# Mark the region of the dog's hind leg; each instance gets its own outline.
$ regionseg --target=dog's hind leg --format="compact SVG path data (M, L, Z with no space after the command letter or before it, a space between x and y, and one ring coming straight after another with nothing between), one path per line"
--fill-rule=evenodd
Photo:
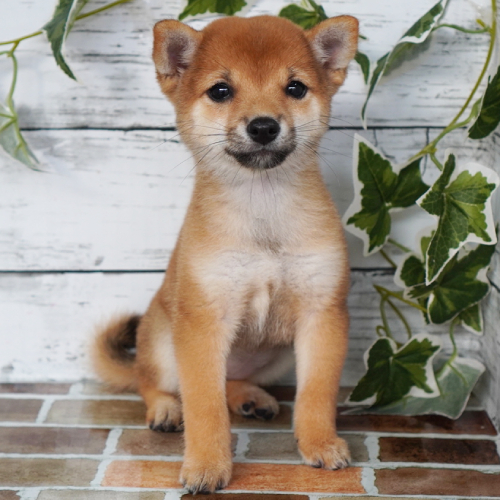
M257 385L269 385L275 382L288 372L290 371L294 363L294 356L292 348L284 348L275 351L272 359L263 366L256 368L254 373L249 376L247 380L228 380L226 386L228 407L233 413L249 417L255 417L260 419L269 420L278 414L279 410L279 406L275 398ZM259 364L257 360L256 365Z
M168 314L158 295L153 300L148 310L141 320L138 330L137 339L137 363L136 372L139 380L138 389L147 407L146 422L152 430L163 432L179 431L183 429L182 407L179 397L179 384L172 335Z
M228 406L231 411L236 414L242 415L246 417L254 417L265 420L269 420L279 413L279 406L275 398L259 387L247 381L227 381L226 385L227 399Z

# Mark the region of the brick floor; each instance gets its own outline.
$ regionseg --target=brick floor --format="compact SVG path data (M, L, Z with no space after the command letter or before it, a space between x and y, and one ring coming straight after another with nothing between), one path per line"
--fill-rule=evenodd
M484 497L500 498L500 440L486 413L475 408L468 409L457 421L435 416L413 417L338 414L338 430L349 444L354 465L341 471L328 471L302 465L292 427L294 387L276 387L269 390L281 403L279 416L269 422L232 416L233 477L224 493L202 497L207 500L334 500L340 498L364 500L391 500L455 497L471 499ZM75 384L0 384L0 500L194 500L179 484L179 473L182 463L183 433L155 433L146 428L144 403L134 394L112 394L102 385L87 381ZM350 391L342 389L342 399Z

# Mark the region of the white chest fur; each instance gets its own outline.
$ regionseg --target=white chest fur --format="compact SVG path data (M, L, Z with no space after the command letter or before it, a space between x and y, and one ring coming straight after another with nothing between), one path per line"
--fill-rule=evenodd
M274 298L278 296L299 299L301 306L301 310L305 311L323 307L331 298L339 284L339 280L343 274L343 255L330 248L315 252L285 253L251 252L228 250L204 262L197 270L197 276L204 291L210 300L218 304L224 318L231 323L238 323L244 314L251 316L259 330L263 328Z
M290 325L294 322L289 313L292 303L305 312L323 307L330 301L344 274L346 262L342 243L336 247L329 235L321 234L321 229L333 224L332 214L327 214L324 204L319 208L315 199L310 200L299 179L297 166L285 165L290 170L288 175L276 169L257 177L246 171L241 172L240 177L219 195L221 201L215 214L210 230L215 240L228 242L225 248L221 245L218 251L202 256L193 266L194 276L206 295L208 301L220 311L221 318L233 327L241 327L244 321L250 322L253 333L279 329L277 323Z

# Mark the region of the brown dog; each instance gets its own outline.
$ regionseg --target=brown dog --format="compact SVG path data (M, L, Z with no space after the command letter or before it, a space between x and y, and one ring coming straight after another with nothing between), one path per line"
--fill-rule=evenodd
M174 20L161 21L154 26L154 59L160 88L175 106L180 134L193 153L196 164L196 181L189 209L163 283L144 316L118 318L98 334L93 356L98 374L113 386L138 390L147 405L147 421L152 429L167 431L185 429L185 456L180 480L192 492L211 492L228 484L231 476L230 424L227 407L235 413L267 419L279 412L276 400L257 385L270 384L290 369L295 351L297 370L297 393L294 420L299 449L306 463L330 469L345 467L350 459L347 444L336 435L335 420L337 391L347 347L348 317L346 306L349 276L346 248L341 222L321 177L316 150L327 127L331 98L345 80L347 66L357 51L358 22L350 16L334 17L306 32L285 19L265 16L245 19L236 17L217 20L200 32Z

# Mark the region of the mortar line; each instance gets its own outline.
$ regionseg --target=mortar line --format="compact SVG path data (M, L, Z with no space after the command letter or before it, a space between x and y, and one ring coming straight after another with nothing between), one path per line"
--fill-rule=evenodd
M54 454L30 454L0 453L0 458L31 459L65 460L72 459L83 459L92 460L109 463L112 461L140 461L163 462L182 462L184 456L180 455L126 455ZM490 464L456 464L429 462L380 462L376 463L366 462L351 462L352 467L372 468L375 470L383 469L406 468L414 468L452 470L472 470L487 473L500 473L500 465ZM292 465L302 465L305 463L300 459L271 459L267 457L264 459L252 459L235 457L232 462L237 463L261 464Z
M73 396L78 396L82 395L83 386L83 382L79 381L81 382L76 382L72 384L68 392L68 395Z
M376 477L375 473L375 469L371 467L363 467L361 473L361 483L363 487L368 495L378 495L378 490L375 484Z
M94 401L98 400L105 401L119 400L130 401L143 401L140 396L131 394L129 395L91 395L79 394L51 395L29 394L14 394L2 393L0 396L0 401L8 399L19 400L44 400L49 398L55 401L86 401L84 400Z
M367 461L371 464L376 464L380 463L379 456L380 450L379 439L379 435L367 435L364 442L366 448L367 448L369 460Z
M54 401L53 397L49 396L44 399L39 411L37 417L35 421L36 424L43 424L46 419Z
M40 493L40 490L36 488L25 488L19 491L20 500L37 500L38 497Z
M237 434L238 438L237 444L235 452L235 456L233 460L245 460L245 454L248 450L248 447L250 439L248 432L242 432Z
M342 430L338 431L339 436L346 435L372 435L380 437L419 438L439 439L462 440L478 440L497 441L500 437L499 435L479 434L467 434L435 433L408 432L371 431L360 429L358 430ZM106 430L117 429L146 430L149 428L143 424L138 425L130 424L125 425L115 424L96 424L74 423L76 424L45 422L41 423L33 422L10 422L0 422L0 427L25 428L37 427L48 428L67 428L90 429L102 429ZM236 433L250 432L255 433L293 433L293 428L284 429L282 428L275 429L255 428L250 427L246 428L236 428L232 427L231 432Z
M89 485L98 487L102 485L101 484L104 478L107 467L111 462L113 460L109 460L105 459L100 462L97 469L96 474L94 478Z
M109 432L105 447L102 453L104 455L113 455L117 448L118 442L124 430L120 428L115 428L117 429L113 429Z
M164 488L164 489L128 487L104 487L84 486L80 487L68 486L44 486L33 488L25 488L25 490L39 491L40 492L49 490L66 491L91 491L100 492L109 491L122 493L127 492L133 493L150 492L159 492L169 494L178 494L179 496L187 492L181 488ZM308 492L286 491L280 491L279 494L306 495L313 499L329 497L343 498L348 497L357 499L361 496L357 493L328 493ZM414 495L404 495L404 499L424 499L435 500L439 497L439 500L476 500L476 497L464 496L442 496L419 494ZM231 494L256 493L255 491L230 489L218 493ZM2 490L13 491L20 491L20 486L2 486ZM477 497L477 500L498 500L499 497L483 496L485 497ZM258 491L257 494L275 494L278 492L271 490L266 490L262 491ZM375 494L380 497L387 498L387 495Z
M183 491L181 490L175 490L171 491L167 491L163 500L179 500L182 495L183 495Z

